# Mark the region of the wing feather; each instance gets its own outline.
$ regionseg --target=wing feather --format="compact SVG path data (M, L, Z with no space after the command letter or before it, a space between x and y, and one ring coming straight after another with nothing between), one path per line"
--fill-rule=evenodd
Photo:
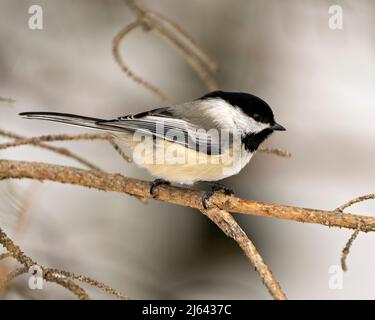
M207 105L203 108L199 100L197 101L170 107L156 109L138 114L120 117L114 120L98 122L98 125L107 126L117 131L125 130L130 131L137 132L180 144L195 150L203 150L209 154L220 154L230 147L231 141L230 136L227 143L222 142L223 137L220 124L214 119L212 110L207 110Z

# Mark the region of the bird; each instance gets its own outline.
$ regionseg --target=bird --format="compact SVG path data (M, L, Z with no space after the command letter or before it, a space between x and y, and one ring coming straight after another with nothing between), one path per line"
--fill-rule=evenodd
M47 112L24 112L19 114L24 118L47 120L77 126L101 130L110 134L120 146L124 147L138 166L147 170L155 179L151 185L150 190L151 195L155 195L155 188L163 184L175 183L185 185L191 185L201 182L205 182L211 186L211 190L205 192L202 197L202 206L207 209L210 197L216 192L221 191L228 195L233 194L233 190L218 181L231 176L236 175L247 165L259 146L275 131L286 131L285 127L276 122L272 109L264 100L252 94L243 92L218 91L208 93L197 99L187 102L155 109L131 115L121 116L115 119L107 120L65 113Z

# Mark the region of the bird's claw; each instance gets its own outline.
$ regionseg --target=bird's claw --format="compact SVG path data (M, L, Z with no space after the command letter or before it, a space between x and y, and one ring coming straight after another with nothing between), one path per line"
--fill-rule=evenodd
M163 179L155 179L152 183L150 189L150 191L149 191L152 197L156 196L155 195L154 193L155 189L156 188L161 185L170 185L170 182Z
M207 191L203 194L202 199L202 205L204 209L208 209L208 202L211 197L215 194L215 192L221 191L226 195L233 195L234 193L235 192L231 189L222 184L218 183L213 183L215 184L211 184L212 186L210 191Z
M214 192L214 191L211 190L209 191L204 192L203 196L202 197L202 204L203 208L207 210L208 208L208 203L209 199L213 196Z
M217 191L221 191L226 195L233 195L234 193L235 192L231 189L222 184L218 183L217 183L213 185L212 186L212 191L216 192Z

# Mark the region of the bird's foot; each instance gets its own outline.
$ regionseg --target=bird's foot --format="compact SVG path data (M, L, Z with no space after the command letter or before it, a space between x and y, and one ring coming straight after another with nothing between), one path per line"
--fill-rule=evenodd
M233 190L220 183L216 182L208 182L211 186L211 190L204 193L202 197L202 204L204 208L204 209L208 209L208 202L211 197L215 194L215 192L221 191L226 195L232 195L234 194Z
M234 191L230 188L227 187L223 184L216 182L210 182L209 184L211 185L212 191L216 192L217 191L221 191L226 195L230 195L234 194Z
M150 189L150 193L153 198L155 195L154 191L156 190L154 189L161 185L170 185L170 182L163 179L155 179L152 183Z

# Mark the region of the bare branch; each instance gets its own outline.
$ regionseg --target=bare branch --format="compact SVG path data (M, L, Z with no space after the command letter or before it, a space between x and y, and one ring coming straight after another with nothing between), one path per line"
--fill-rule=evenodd
M272 297L277 300L286 300L286 296L282 290L278 282L268 267L264 262L263 259L252 242L235 220L231 214L226 211L216 208L205 210L200 211L207 216L229 237L236 241L255 268Z
M38 189L38 188L33 185L31 185L27 190L26 194L22 203L18 209L19 213L18 219L14 230L14 234L13 238L15 242L19 242L24 233L30 217L30 209L32 205L33 200L35 199L34 196ZM10 264L6 265L2 268L0 268L0 279L4 277L4 275L11 271L14 267L15 262ZM4 285L2 289L0 287L0 300L5 293L7 285ZM8 252L4 254L4 257L11 257L10 253ZM0 254L0 261L2 258ZM7 281L9 282L11 280L11 279Z
M278 156L286 158L290 158L292 156L290 152L276 148L272 148L264 147L260 146L258 150L260 152L277 155Z
M157 19L158 19L168 25L177 33L178 37L184 40L188 44L191 49L207 66L212 72L216 72L219 70L219 66L217 62L212 58L209 55L206 51L197 44L193 38L176 23L171 20L165 16L159 13L151 11L148 11L147 14L148 15Z
M193 38L176 23L171 20L165 16L159 13L153 11L147 10L144 7L140 6L138 2L134 0L125 0L125 2L129 7L138 17L140 19L144 18L146 15L152 19L152 21L156 21L161 22L168 26L176 33L177 33L177 37L185 41L190 47L192 52L207 65L207 67L211 69L211 71L215 72L219 70L219 66L217 62L212 59L206 51L197 44Z
M78 162L91 169L96 170L100 170L98 167L92 164L88 161L65 148L51 146L40 141L36 141L35 138L31 139L26 138L17 134L8 131L0 130L0 135L6 137L13 139L18 140L18 143L12 143L8 144L8 147L14 147L22 144L23 143L19 144L20 141L29 141L25 144L30 144L56 153L70 158ZM6 143L5 146L0 144L0 149L4 149L7 148Z
M359 225L358 229L354 231L354 232L349 239L346 244L343 250L342 251L341 262L341 266L343 271L346 272L348 269L346 262L348 256L353 243L357 237L360 231L360 222Z
M128 34L135 29L143 25L142 21L138 20L126 26L118 32L118 34L113 38L112 47L112 52L116 62L124 73L133 80L160 98L162 102L166 104L170 104L170 100L166 94L165 94L159 89L145 80L141 77L135 74L130 68L123 60L119 52L119 47L121 43Z
M178 50L195 71L205 84L209 90L217 90L218 86L215 80L212 76L210 72L214 72L218 70L218 65L179 25L162 15L151 11L142 7L134 0L125 0L126 4L134 11L138 18L136 21L125 27L113 38L112 51L115 59L122 71L135 81L156 95L166 104L170 104L170 100L165 93L136 74L132 71L129 66L125 64L119 52L119 47L123 39L133 30L141 26L145 29L156 33Z
M360 231L361 231L361 226L362 222L360 218L358 216L358 226L347 242L343 250L342 251L341 262L341 266L343 271L346 272L348 269L346 262L348 256L351 248ZM335 210L341 213L347 208L357 203L362 202L368 200L375 199L375 194L367 194L369 195L360 196L349 201L342 205Z
M10 148L16 147L24 145L32 145L44 148L52 151L69 157L74 159L83 164L89 168L95 170L101 170L96 166L92 164L86 160L76 155L69 150L65 148L60 148L51 146L43 143L44 142L69 141L76 141L83 140L87 141L100 140L105 140L109 142L114 149L126 162L131 163L131 159L125 154L117 143L113 139L113 137L107 134L87 134L69 135L65 134L55 135L48 135L30 138L25 138L15 134L6 131L0 130L0 135L2 135L17 140L11 142L0 144L0 150Z
M201 62L197 59L195 55L190 52L178 39L171 34L166 31L160 24L152 22L145 20L151 31L156 31L161 37L167 41L173 46L182 54L185 59L194 69L210 91L217 90L218 86L216 82L209 72Z
M89 277L81 275L77 275L71 272L66 271L64 270L54 269L48 268L47 272L75 280L86 283L92 286L94 286L102 290L107 293L112 295L118 298L123 300L127 300L129 298L128 297L107 285Z
M44 278L46 281L53 282L63 287L74 294L78 299L83 300L90 300L89 296L88 295L84 289L75 283L71 280L64 277L61 277L52 273L48 272L44 273Z
M116 142L112 139L110 139L109 142L117 153L127 162L130 163L132 163L132 160L127 156Z
M75 283L70 279L78 280L82 282L85 282L119 298L126 299L127 297L116 290L94 279L84 276L75 274L67 271L55 269L47 268L40 266L43 271L43 279L50 282L54 282L62 286L73 293L80 299L89 299L89 297L83 288L82 288ZM12 257L24 266L24 267L9 273L4 279L0 279L0 293L2 293L9 282L18 275L28 272L29 268L34 265L38 265L33 259L24 254L18 246L8 237L4 231L0 227L0 243L7 251L7 253L1 255L1 258Z
M48 180L62 183L66 183L88 187L106 191L118 192L140 197L147 199L152 199L149 190L152 183L127 177L117 174L111 174L92 170L90 171L71 167L49 164L34 162L0 160L0 179L16 179L25 178L41 180ZM260 202L251 200L243 199L233 196L227 196L217 192L210 200L211 203L222 210L239 213L259 216L270 217L286 220L319 224L331 227L339 227L357 230L358 226L358 219L362 221L360 229L364 232L375 231L375 218L370 216L347 214L349 213L337 214L337 211L327 211ZM157 199L163 201L190 207L200 210L204 209L201 200L203 192L180 187L162 185L158 187L158 195Z
M112 138L108 135L98 134L86 134L72 135L63 134L59 135L48 135L30 138L18 139L12 142L0 144L0 150L13 147L30 144L33 145L37 145L41 142L67 141L90 140L109 140Z
M36 262L31 259L31 258L24 254L18 246L14 244L12 240L8 237L4 231L0 228L0 244L2 244L5 249L6 249L10 256L17 260L18 262L27 268L27 269L36 264Z
M337 208L336 211L342 212L347 208L357 203L362 202L368 200L375 199L375 194L367 194L369 195L360 196L349 201Z

